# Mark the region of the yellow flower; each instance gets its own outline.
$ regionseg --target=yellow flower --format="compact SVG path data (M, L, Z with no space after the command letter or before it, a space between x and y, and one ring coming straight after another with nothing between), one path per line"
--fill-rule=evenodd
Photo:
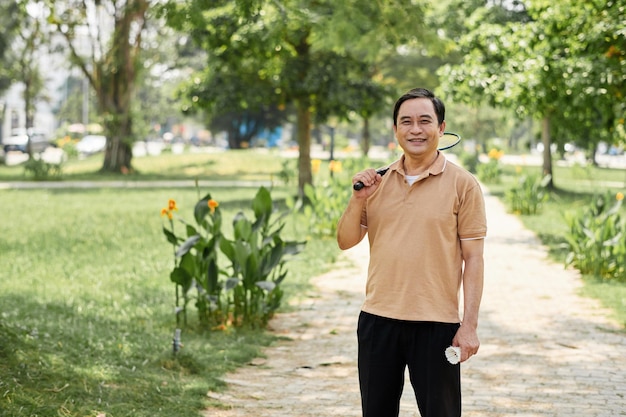
M168 202L168 210L173 211L178 211L177 205L175 200L173 199L169 199Z
M211 214L215 214L214 213L216 209L219 205L220 204L216 201L212 199L208 200L208 206L210 209Z
M321 163L321 160L319 159L313 159L311 162L312 173L317 174L319 171Z
M488 157L491 159L498 160L504 155L504 152L494 148L492 148L488 153Z
M622 201L624 198L624 194L620 192L619 191L616 195L616 200L618 201Z
M515 172L518 174L520 174L522 172L522 168L520 166L516 166L515 168Z
M331 172L335 173L339 173L342 172L342 163L341 161L331 160L329 164L329 168Z

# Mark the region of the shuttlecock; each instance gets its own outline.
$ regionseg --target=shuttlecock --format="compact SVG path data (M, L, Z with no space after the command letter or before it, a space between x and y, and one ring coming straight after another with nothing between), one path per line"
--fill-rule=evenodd
M454 365L460 363L461 353L460 347L450 346L445 350L445 355L447 359L450 363Z

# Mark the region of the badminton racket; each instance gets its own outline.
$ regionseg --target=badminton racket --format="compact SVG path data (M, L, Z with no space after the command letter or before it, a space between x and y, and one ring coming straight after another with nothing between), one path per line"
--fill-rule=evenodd
M461 135L451 132L445 132L439 139L438 150L444 150L449 149L457 145L461 140ZM353 185L353 189L357 191L364 188L364 184L360 180ZM382 176L388 171L389 167L383 168L376 171L380 175Z

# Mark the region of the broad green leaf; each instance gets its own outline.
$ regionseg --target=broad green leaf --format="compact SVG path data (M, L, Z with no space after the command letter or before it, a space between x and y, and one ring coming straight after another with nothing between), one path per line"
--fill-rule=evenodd
M175 267L170 274L170 280L183 288L183 292L186 293L190 288L193 281L193 277L184 269L179 267Z
M218 289L218 285L219 271L217 263L213 258L208 262L207 273L207 292L211 294L215 293Z
M274 282L270 281L259 281L255 283L255 285L267 292L271 292L272 291L276 288L276 284Z
M239 239L247 242L252 234L252 225L248 219L242 214L244 213L239 213L233 221L235 239Z
M224 238L220 240L219 247L220 245L220 250L226 255L231 262L235 262L235 250L234 243L229 240Z
M226 280L224 288L227 291L231 290L241 283L241 281L239 278L235 277L231 277Z
M273 207L271 196L268 190L264 187L260 187L252 203L252 208L256 219L269 219L272 213Z
M163 233L164 233L166 237L168 242L174 245L177 245L178 243L178 239L174 233L173 233L168 229L164 227L163 228Z
M197 202L194 208L194 218L198 224L202 224L206 216L210 211L210 209L208 205L208 201L211 200L211 195L207 194L206 196Z
M196 235L189 237L177 250L175 255L177 258L182 256L188 252L201 238L201 236L199 235Z

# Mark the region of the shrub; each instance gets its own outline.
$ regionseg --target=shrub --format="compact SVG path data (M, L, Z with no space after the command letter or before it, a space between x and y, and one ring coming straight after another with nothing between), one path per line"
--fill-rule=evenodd
M312 186L307 183L304 187L304 197L296 201L287 198L287 206L296 213L303 216L309 225L312 234L319 237L335 237L337 224L352 194L351 175L370 166L371 162L365 158L359 159L348 159L344 161L330 161L328 166L330 177L320 181L318 185ZM313 160L312 165L312 171L318 181L322 175L319 160Z
M476 168L476 173L478 177L482 182L489 183L499 183L501 179L502 170L499 161L502 157L504 153L500 150L494 148L489 151L488 156L488 162L484 163L480 163Z
M603 195L596 196L590 204L577 212L566 212L564 216L570 231L566 235L569 253L566 260L566 265L572 265L582 273L604 279L613 279L626 282L626 223L620 216L620 210L624 196L621 192L614 197L608 193Z
M479 160L477 152L466 152L464 151L460 153L459 158L461 165L466 168L470 172L476 174L477 172L477 168L479 164Z
M298 173L296 164L295 160L290 159L286 159L281 162L281 170L277 173L277 177L286 185L290 184L292 179L298 178Z
M62 164L49 163L38 157L30 157L24 166L25 174L31 174L35 180L41 181L42 180L59 179L62 175Z
M218 203L208 194L197 202L194 209L195 225L181 220L185 227L185 239L175 234L174 212L178 210L174 200L170 200L168 207L162 210L162 215L168 217L170 228L162 227L167 240L174 246L174 268L169 276L176 286L176 310L177 324L180 324L180 313L186 319L187 305L192 298L190 291L196 289L195 303L201 323L212 328L223 328L227 325L257 327L265 326L280 305L283 293L280 286L287 275L285 268L285 256L298 254L303 248L304 242L284 241L280 235L285 224L283 220L287 212L275 219L272 217L275 211L269 190L261 186L251 204L256 220L251 221L240 211L233 219L234 238L229 240L222 232L222 215ZM231 263L227 269L218 267L218 249ZM181 306L180 296L184 299Z
M549 198L549 194L546 187L552 177L549 175L545 176L541 179L536 175L521 176L517 185L507 191L505 195L505 201L508 203L510 211L516 214L529 215L537 214L540 210L542 203L546 202Z

